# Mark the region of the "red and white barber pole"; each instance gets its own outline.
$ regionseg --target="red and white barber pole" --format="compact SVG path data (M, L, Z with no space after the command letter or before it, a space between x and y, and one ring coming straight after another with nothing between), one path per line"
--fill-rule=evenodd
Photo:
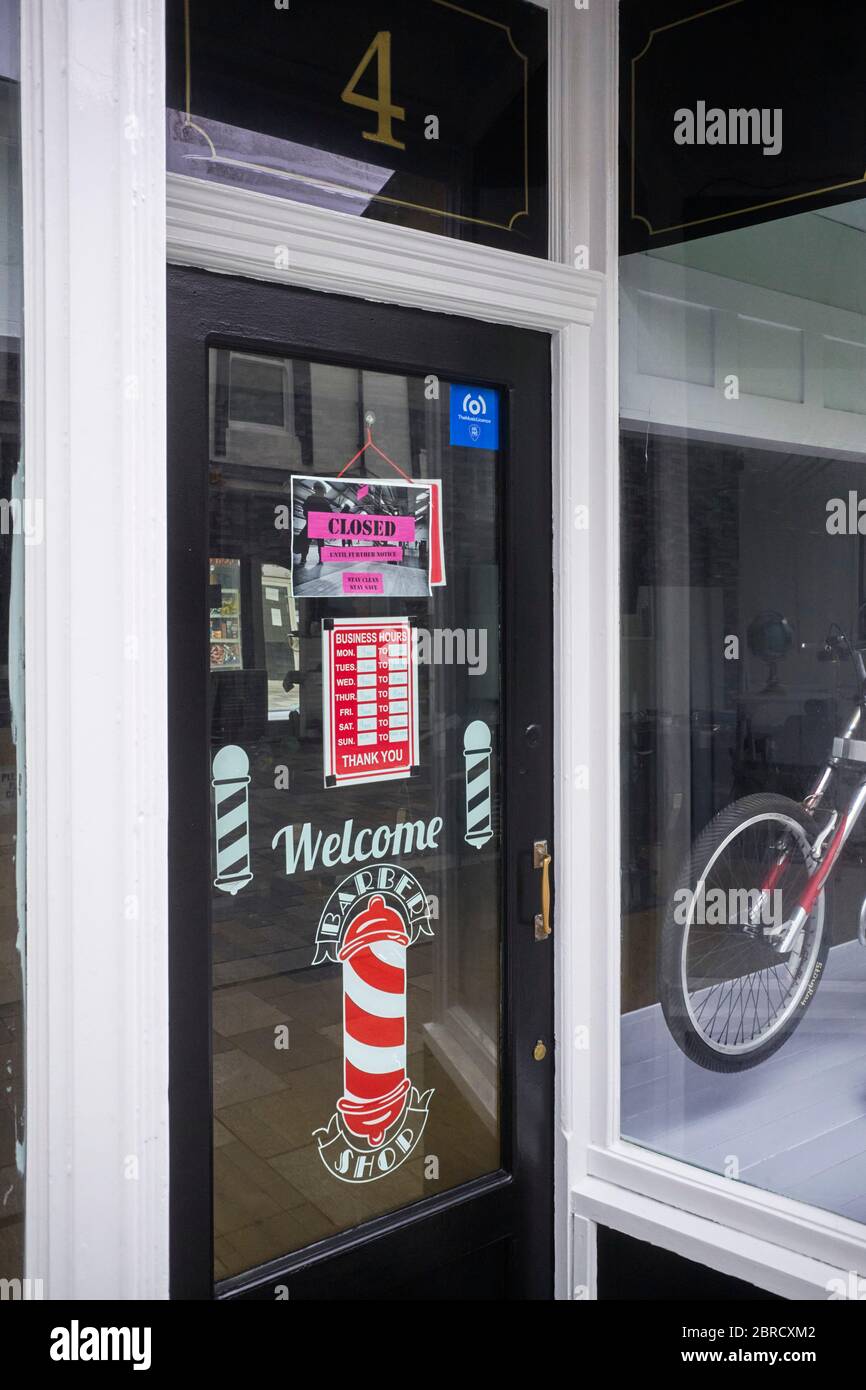
M410 1084L406 1073L406 951L410 940L399 912L387 906L382 897L373 895L367 908L356 916L349 925L338 955L343 967L344 1060L344 1096L336 1103L348 1131L376 1147L382 1144L385 1133L401 1114Z
M329 960L342 966L343 1002L343 1091L328 1127L314 1131L322 1160L334 1176L348 1182L368 1182L385 1176L403 1163L415 1149L426 1126L431 1090L421 1095L412 1084L407 1071L407 950L420 938L432 935L427 897L412 874L391 864L361 871L347 878L330 898L319 925L315 965Z

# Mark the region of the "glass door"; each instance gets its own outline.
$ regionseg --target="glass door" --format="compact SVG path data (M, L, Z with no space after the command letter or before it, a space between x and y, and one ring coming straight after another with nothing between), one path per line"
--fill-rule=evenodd
M358 1283L430 1297L463 1282L473 1297L546 1296L551 1280L552 948L542 914L544 841L551 850L549 396L547 340L536 336L174 271L174 346L187 349L171 387L177 406L172 445L175 540L190 543L172 580L181 618L173 637L177 775L173 789L176 1002L186 1001L173 1044L175 1074L185 1095L172 1189L188 1180L196 1153L209 1177L207 1219L200 1190L192 1213L175 1209L178 1296L191 1296L192 1280L232 1296L368 1297Z

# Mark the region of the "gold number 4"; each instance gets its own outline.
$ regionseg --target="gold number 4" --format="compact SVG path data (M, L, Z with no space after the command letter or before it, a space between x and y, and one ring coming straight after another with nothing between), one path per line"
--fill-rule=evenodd
M379 120L377 132L363 132L363 138L404 150L407 145L395 138L393 131L393 121L406 121L406 109L392 104L391 33L387 31L380 31L370 45L342 93L342 100L348 104L378 113ZM362 78L375 57L377 61L378 98L374 99L358 93L357 88Z

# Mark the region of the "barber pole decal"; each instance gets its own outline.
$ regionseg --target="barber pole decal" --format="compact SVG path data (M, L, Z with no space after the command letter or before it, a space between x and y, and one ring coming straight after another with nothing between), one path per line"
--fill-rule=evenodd
M483 721L474 721L467 726L464 736L466 814L466 832L464 837L467 843L479 850L493 837L491 789L492 765L492 743L490 729Z
M250 863L248 788L250 782L248 757L244 749L235 745L226 745L215 754L212 765L212 784L214 792L215 838L217 874L215 885L220 891L235 895L253 879Z
M360 870L343 881L329 899L318 926L314 965L328 961L342 965L343 999L344 1087L328 1126L314 1132L324 1164L343 1182L368 1182L383 1177L403 1163L416 1148L426 1124L432 1089L420 1095L407 1075L407 949L418 940L433 935L426 895L415 877L397 866L384 864L370 870Z

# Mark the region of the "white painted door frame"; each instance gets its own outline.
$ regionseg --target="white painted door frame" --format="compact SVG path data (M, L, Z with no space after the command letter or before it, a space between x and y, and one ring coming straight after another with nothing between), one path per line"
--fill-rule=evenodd
M25 548L27 870L26 1041L26 1273L43 1281L47 1299L153 1299L167 1297L167 812L166 775L164 11L158 0L22 0L22 108L24 257L24 439L26 492L45 501L45 544Z

